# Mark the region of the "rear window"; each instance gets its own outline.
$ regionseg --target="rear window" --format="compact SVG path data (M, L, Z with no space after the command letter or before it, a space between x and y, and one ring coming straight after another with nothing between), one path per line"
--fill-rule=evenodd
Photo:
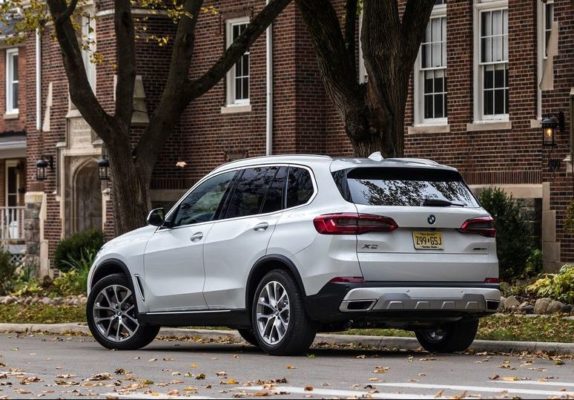
M427 205L436 206L446 206L450 203L455 206L472 207L480 207L474 197L458 172L453 171L416 168L357 168L337 172L333 174L336 183L345 199L357 204L380 206L407 206L414 207Z

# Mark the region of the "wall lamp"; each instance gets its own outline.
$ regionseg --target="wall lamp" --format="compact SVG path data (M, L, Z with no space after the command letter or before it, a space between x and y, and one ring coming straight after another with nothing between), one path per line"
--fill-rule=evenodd
M42 155L38 161L36 163L36 178L38 181L42 181L46 180L46 169L48 168L51 170L55 169L54 168L54 161L53 156L50 156Z

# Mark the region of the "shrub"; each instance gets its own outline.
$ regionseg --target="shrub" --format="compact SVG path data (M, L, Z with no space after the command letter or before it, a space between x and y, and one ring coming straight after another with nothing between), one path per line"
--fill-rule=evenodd
M31 263L26 263L17 268L16 273L16 278L14 281L12 289L10 294L17 296L32 296L37 295L43 291L43 289L38 280L36 273L38 269L37 264Z
M527 261L531 255L533 246L532 233L530 226L526 218L522 214L519 207L512 197L508 195L502 190L498 188L489 188L481 192L479 196L479 200L482 205L495 219L495 225L497 232L497 251L500 267L500 275L502 280L511 281L515 279L527 276Z
M64 260L64 262L69 268L67 272L64 272L53 281L53 289L59 294L64 296L81 294L86 292L88 275L91 266L96 256L96 250L92 249L83 249L79 258L68 260Z
M104 242L104 237L102 231L92 230L88 230L71 236L70 238L60 241L56 249L54 259L55 265L60 271L65 272L69 271L73 266L73 260L80 260L82 257L82 253L84 250L93 251L95 253L100 249Z
M15 278L16 267L11 261L11 254L2 248L0 248L0 295L4 295L12 289Z
M548 297L567 303L574 304L574 268L569 265L562 268L558 274L547 274L540 278L527 288L528 292L532 293L540 297Z

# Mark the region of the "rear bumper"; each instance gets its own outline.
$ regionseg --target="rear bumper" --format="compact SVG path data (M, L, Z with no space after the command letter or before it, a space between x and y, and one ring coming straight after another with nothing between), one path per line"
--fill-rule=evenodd
M366 282L358 284L338 283L329 283L316 295L307 297L307 310L311 319L323 323L351 321L383 321L394 320L407 321L437 320L453 318L478 317L496 312L500 301L499 285L489 284L461 282L431 282L427 283L399 282Z

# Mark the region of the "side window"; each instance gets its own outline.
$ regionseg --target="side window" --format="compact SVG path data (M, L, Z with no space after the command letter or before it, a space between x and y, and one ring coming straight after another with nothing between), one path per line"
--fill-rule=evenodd
M304 204L312 197L314 189L311 176L308 170L301 168L290 167L287 188L287 208Z
M268 189L279 167L260 167L258 168L249 168L244 170L239 178L231 195L229 200L226 213L224 218L230 218L254 215L260 213Z
M207 180L189 194L179 206L174 221L173 226L179 226L211 221L214 219L218 210L220 203L232 181L236 173L236 171L221 174Z
M280 167L277 171L273 180L267 192L262 210L262 213L268 213L278 211L284 208L284 194L285 186L287 178L288 167Z

